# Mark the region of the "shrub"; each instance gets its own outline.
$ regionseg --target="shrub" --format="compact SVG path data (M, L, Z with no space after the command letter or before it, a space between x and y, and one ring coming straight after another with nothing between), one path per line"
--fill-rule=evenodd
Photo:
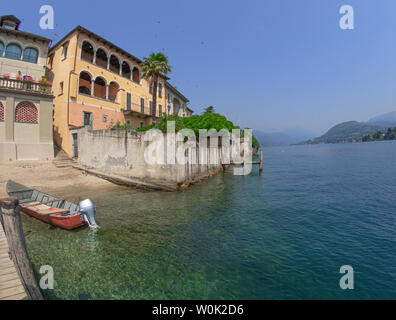
M141 128L136 129L137 132L144 132L150 130L154 128L154 127L151 123L151 125Z
M121 126L120 121L117 121L115 125L110 128L113 130L128 130L132 129L131 125L130 125L126 123L122 125Z

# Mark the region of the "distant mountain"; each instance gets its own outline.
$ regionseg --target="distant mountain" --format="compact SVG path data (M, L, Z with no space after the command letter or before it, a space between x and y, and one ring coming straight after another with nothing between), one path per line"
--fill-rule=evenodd
M315 137L315 134L310 132L303 129L289 129L279 132L266 132L254 130L253 134L257 139L260 143L260 145L264 147L277 146L283 146L288 145L295 144L301 141L309 139Z
M394 111L392 112L380 115L370 119L367 123L367 124L380 126L387 127L395 127L396 125L396 111Z
M337 125L331 128L328 132L321 136L317 138L311 139L298 144L310 144L333 143L338 143L357 142L362 141L362 138L367 135L372 135L380 130L384 130L386 126L373 125L361 122L353 121L349 121Z

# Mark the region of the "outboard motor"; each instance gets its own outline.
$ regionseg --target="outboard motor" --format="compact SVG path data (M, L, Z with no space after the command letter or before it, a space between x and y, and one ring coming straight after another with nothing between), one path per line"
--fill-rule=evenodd
M93 203L90 199L87 199L80 202L79 205L82 218L86 221L90 228L97 228L99 227L96 222L94 217L96 212L95 207Z

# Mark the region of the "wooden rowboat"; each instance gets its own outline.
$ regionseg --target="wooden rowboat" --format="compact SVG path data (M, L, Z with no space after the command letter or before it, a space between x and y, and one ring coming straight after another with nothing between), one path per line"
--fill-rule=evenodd
M57 227L70 230L86 225L94 228L98 227L94 218L96 211L91 200L88 199L83 201L78 205L65 199L59 199L55 197L25 186L10 180L7 184L7 193L12 197L18 198L21 211L42 221Z

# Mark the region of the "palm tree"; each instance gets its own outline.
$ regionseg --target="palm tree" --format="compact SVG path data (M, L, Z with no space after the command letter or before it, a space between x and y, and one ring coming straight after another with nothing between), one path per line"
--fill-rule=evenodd
M152 115L156 115L157 95L157 90L159 77L163 77L165 78L167 74L171 72L171 68L168 64L168 59L163 53L160 52L156 53L151 53L148 57L143 59L143 63L142 67L143 77L144 78L150 81L153 87L152 88L153 101L152 102Z

